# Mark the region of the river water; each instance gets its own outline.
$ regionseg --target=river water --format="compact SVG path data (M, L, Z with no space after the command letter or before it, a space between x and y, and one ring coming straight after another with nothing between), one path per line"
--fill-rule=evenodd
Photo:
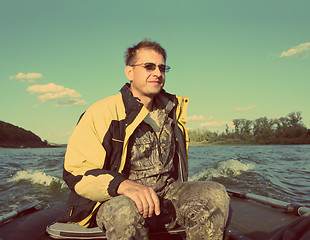
M292 203L300 204L304 206L310 207L310 145L272 145L268 146L191 146L189 149L189 179L195 181L206 181L211 180L219 182L226 186L228 189L245 191ZM65 153L65 148L43 148L39 149L0 149L0 216L4 214L12 211L24 205L37 200L47 203L66 200L68 195L68 189L62 178L62 172L63 160Z

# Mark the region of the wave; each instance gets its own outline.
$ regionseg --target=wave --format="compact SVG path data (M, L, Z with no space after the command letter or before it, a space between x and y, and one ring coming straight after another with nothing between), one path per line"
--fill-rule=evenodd
M39 184L47 187L58 188L65 188L66 186L65 182L61 179L47 174L43 172L36 170L19 170L14 176L9 179L8 178L8 182L12 182L27 181L32 183L33 184Z
M228 159L230 160L222 161L218 162L213 165L206 168L196 173L189 177L190 182L191 181L208 181L213 179L211 178L227 177L231 178L239 175L243 172L245 172L256 168L255 164L251 163L243 163L238 160L232 159Z

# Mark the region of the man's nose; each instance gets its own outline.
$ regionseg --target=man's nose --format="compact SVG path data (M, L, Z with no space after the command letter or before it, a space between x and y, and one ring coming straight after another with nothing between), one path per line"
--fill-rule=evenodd
M157 76L161 76L162 74L163 73L159 70L159 66L156 66L155 71L154 69L153 74Z

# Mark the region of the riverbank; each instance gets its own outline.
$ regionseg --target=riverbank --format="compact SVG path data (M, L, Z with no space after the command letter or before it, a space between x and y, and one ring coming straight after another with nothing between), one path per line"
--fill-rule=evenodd
M263 144L245 143L247 142L242 143L238 142L240 143L230 142L191 142L190 141L189 146L237 146L241 145L239 146L254 145L271 145L269 144ZM285 145L284 143L283 145Z
M34 148L66 148L67 144L47 144L49 145L37 146L22 146L10 145L12 146L8 145L4 145L0 146L0 149L17 149Z
M269 145L309 145L310 143L310 142L298 142L294 141L290 142L287 141L282 143L276 142L255 142L237 141L207 141L209 142L204 141L202 142L191 142L190 141L189 146L245 146L250 145L248 146Z

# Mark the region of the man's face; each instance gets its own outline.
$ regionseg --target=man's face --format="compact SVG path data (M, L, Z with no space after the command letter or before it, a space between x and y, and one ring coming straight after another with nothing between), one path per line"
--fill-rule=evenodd
M153 97L159 93L163 87L165 82L165 72L160 72L158 65L155 70L148 70L142 66L126 66L128 74L126 73L127 78L131 81L131 89L133 96L142 99L145 97ZM157 65L165 64L163 56L153 50L147 49L141 49L137 51L136 63L135 61L134 65L148 63L153 63Z

